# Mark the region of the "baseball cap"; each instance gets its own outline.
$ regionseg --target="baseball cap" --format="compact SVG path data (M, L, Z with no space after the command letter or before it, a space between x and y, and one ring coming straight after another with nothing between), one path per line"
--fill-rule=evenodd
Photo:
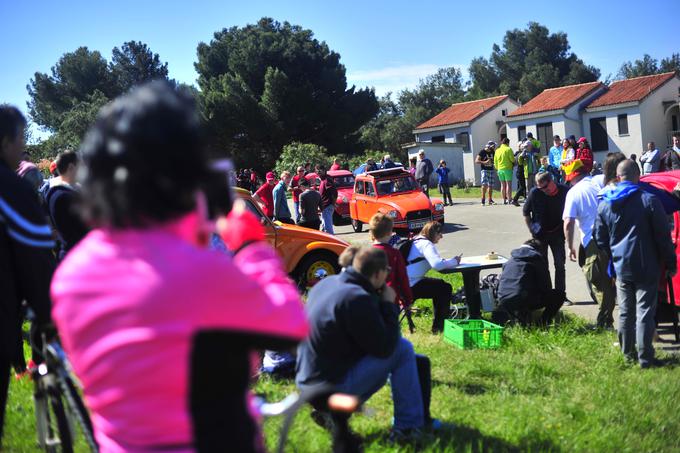
M266 180L268 181L275 180L276 178L275 174L271 171L266 173Z
M487 146L494 146L494 147L498 144L492 140L491 140L487 142Z
M577 142L578 143L586 142L588 140L584 137L580 137Z

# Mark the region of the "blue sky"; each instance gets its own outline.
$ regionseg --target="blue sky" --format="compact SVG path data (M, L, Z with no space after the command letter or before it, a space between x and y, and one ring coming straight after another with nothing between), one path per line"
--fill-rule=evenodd
M317 38L341 55L341 62L346 66L349 84L375 87L378 94L415 86L419 80L441 67L454 66L466 69L471 59L478 56L489 56L493 43L500 44L507 29L525 28L529 21L536 21L548 27L551 32L566 31L573 51L587 63L600 68L604 77L615 74L623 61L640 58L645 52L659 59L680 51L678 0L621 1L611 2L593 0L543 1L360 1L224 1L195 0L191 2L123 0L113 2L83 1L34 1L0 0L0 62L0 101L15 104L25 112L28 96L25 87L36 71L48 72L62 54L83 46L100 51L109 60L112 48L130 40L142 40L169 65L170 77L192 84L197 76L193 68L197 43L210 41L214 32L223 28L253 23L264 16L293 23L312 30Z

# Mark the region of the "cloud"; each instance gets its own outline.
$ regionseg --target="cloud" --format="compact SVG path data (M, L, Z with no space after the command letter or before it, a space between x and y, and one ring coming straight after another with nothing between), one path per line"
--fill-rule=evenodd
M376 95L381 96L388 92L397 93L405 89L411 89L416 87L420 80L436 72L441 66L433 64L420 64L416 65L411 65L393 66L376 69L366 70L352 71L347 74L348 86L355 85L360 88L365 87L375 87ZM452 65L462 71L465 79L467 74L465 68L460 65Z

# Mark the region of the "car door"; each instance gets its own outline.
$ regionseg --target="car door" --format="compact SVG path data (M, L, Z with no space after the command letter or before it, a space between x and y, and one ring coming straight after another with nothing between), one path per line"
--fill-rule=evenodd
M364 181L364 190L365 192L361 200L357 205L358 213L358 217L362 222L367 223L375 212L375 189L372 181Z
M265 216L263 212L252 199L246 198L242 198L247 210L254 214L260 221L260 223L264 226L265 232L265 236L270 245L278 250L278 247L276 229L277 228L269 218Z

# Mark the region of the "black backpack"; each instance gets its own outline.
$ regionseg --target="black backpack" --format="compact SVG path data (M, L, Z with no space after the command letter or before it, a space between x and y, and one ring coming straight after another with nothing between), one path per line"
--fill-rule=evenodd
M424 238L406 238L398 240L394 247L398 249L404 260L407 266L426 259L422 256L410 261L408 259L414 241L419 240Z

